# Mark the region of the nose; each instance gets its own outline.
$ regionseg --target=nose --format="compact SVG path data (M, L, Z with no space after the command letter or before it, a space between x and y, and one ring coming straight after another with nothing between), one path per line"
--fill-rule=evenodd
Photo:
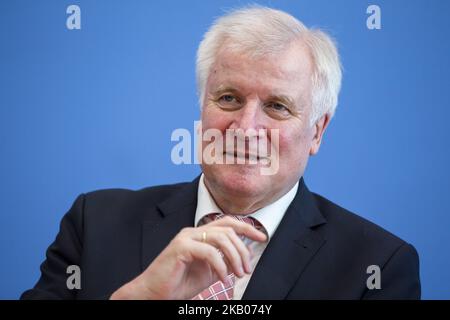
M267 131L268 123L263 110L261 102L256 95L255 98L248 98L245 104L240 109L233 113L232 123L230 125L227 130L227 139L229 130L231 130L231 134L236 138L236 143L234 138L231 140L226 139L226 148L231 147L233 151L236 147L238 151L243 152L247 151L253 155L265 156L266 154L268 140Z
M245 131L251 129L257 130L265 127L262 122L262 113L259 100L256 98L252 98L254 99L249 99L246 103L239 111L235 113L235 117L232 123L229 128L232 129L241 129Z

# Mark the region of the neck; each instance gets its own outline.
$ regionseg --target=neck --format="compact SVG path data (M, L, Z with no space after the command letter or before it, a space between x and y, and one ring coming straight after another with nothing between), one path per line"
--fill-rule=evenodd
M226 214L241 215L247 215L252 213L278 200L290 190L295 184L286 187L278 191L270 190L270 192L266 194L249 196L240 194L230 194L222 191L218 188L215 188L204 176L204 182L207 189L220 209Z

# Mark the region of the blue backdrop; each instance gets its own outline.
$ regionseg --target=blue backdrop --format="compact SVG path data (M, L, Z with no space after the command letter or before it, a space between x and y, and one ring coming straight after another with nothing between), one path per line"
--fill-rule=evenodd
M7 1L0 1L0 238L1 252L0 275L0 298L17 298L21 292L35 283L46 249L57 233L60 220L78 194L100 188L120 187L137 189L145 186L191 180L200 172L196 165L177 166L171 163L170 152L175 143L169 140L175 128L191 128L199 116L194 77L196 47L213 19L228 9L245 5L247 1ZM337 113L326 134L320 153L310 161L305 181L312 190L380 225L415 245L420 255L423 298L450 298L450 207L449 132L450 102L449 61L450 1L374 1L354 0L338 1L297 0L293 1L259 1L259 3L288 11L309 26L319 26L330 32L338 41L344 67L343 87ZM381 30L369 30L366 26L367 8L372 3L381 7ZM68 30L66 8L73 3L81 7L81 30Z

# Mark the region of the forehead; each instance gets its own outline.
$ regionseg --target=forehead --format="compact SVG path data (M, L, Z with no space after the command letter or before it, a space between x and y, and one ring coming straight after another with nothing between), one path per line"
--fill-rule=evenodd
M208 80L208 84L209 90L215 90L219 87L232 87L241 91L249 91L249 93L256 91L261 94L283 94L292 96L292 97L308 95L311 88L312 60L308 49L300 43L296 43L291 45L283 51L276 54L267 55L256 58L244 53L227 50L226 44L221 48L217 54L215 63L212 68Z

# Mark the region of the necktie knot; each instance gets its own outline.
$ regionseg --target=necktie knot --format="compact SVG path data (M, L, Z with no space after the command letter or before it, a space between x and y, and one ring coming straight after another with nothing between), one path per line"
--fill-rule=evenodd
M249 216L236 215L232 215L220 213L212 213L205 215L200 221L199 225L201 225L209 223L223 218L228 216L240 221L244 222L252 226L258 230L263 232L266 233L266 231L264 227L258 220L253 217Z

